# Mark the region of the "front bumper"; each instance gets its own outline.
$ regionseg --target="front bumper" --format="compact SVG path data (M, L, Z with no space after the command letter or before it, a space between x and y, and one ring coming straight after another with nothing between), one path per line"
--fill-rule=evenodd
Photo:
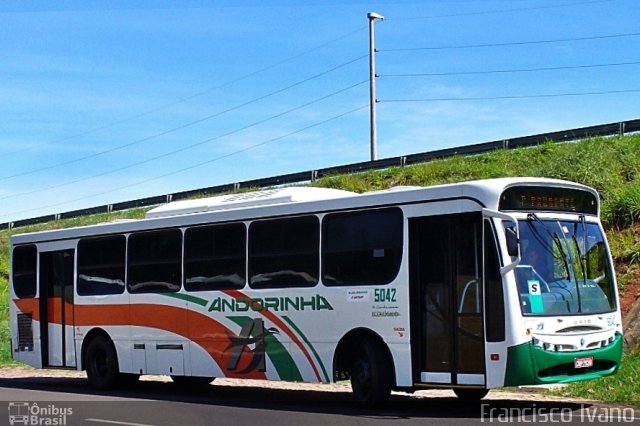
M508 349L505 382L505 386L532 385L538 384L565 383L593 379L613 374L618 370L622 356L623 346L623 338L621 334L616 334L614 341L605 347L596 349L568 352L557 352L547 351L529 342ZM582 368L574 368L575 358L593 356L594 360L594 367Z

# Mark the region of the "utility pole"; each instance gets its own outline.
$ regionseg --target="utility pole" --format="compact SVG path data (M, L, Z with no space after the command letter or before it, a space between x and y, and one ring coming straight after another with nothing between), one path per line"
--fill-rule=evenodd
M376 80L375 63L375 45L374 22L376 19L383 20L383 16L375 12L369 12L367 15L369 22L369 59L370 81L370 149L371 161L377 160L377 146L376 101L376 88L375 84Z

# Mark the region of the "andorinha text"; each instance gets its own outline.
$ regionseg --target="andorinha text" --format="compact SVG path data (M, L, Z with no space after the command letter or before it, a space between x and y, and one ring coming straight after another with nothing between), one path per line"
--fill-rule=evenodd
M218 312L245 312L250 310L255 311L271 310L276 311L287 311L292 310L299 311L310 310L314 311L327 310L335 310L326 298L320 295L316 295L306 298L301 296L297 297L277 297L255 298L248 298L230 299L220 297L213 299L208 309L209 312L215 311Z

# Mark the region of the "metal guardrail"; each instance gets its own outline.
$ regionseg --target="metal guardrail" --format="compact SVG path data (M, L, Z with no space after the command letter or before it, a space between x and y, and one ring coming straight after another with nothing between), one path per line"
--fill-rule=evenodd
M640 132L640 119L611 123L515 138L413 154L404 156L361 162L315 170L306 171L209 187L169 194L155 196L122 202L10 222L0 223L0 230L48 222L98 213L106 213L156 205L168 202L191 198L197 195L211 195L224 193L243 188L263 188L281 185L308 182L326 176L354 173L372 170L377 170L393 167L398 167L452 157L458 155L469 155L480 154L500 149L510 149L535 146L548 141L559 143L573 141L589 137L620 135L628 133Z

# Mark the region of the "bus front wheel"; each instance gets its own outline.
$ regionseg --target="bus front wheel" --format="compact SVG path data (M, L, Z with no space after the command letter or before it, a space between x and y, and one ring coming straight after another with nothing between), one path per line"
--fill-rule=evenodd
M392 383L392 377L391 364L388 359L385 349L382 344L367 339L363 339L357 347L350 373L352 391L356 401L365 406L372 407L385 402L389 399Z
M117 354L113 345L108 338L99 335L93 338L88 345L86 352L86 370L89 383L95 388L104 390L115 388L118 383L120 378Z

